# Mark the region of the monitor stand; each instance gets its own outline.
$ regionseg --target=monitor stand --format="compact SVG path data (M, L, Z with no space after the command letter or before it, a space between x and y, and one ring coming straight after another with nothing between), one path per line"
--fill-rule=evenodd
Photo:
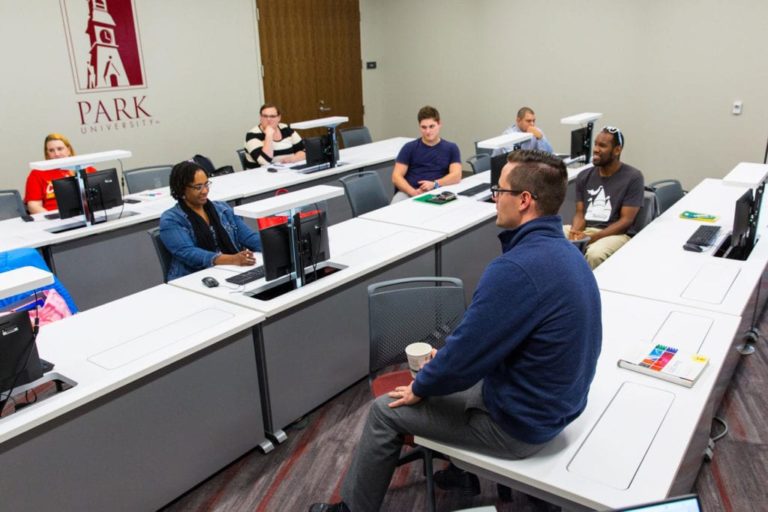
M270 283L250 292L246 292L244 295L258 300L267 301L283 295L297 289L296 280L286 278L277 280L277 284ZM316 268L310 266L305 268L304 285L331 275L345 268L345 266L326 261L317 265Z

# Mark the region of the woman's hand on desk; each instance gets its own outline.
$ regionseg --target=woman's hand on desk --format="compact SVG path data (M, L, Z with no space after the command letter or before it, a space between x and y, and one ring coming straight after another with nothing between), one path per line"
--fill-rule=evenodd
M256 260L253 252L248 249L246 249L235 254L221 254L214 259L214 264L219 265L227 265L250 266L255 264Z

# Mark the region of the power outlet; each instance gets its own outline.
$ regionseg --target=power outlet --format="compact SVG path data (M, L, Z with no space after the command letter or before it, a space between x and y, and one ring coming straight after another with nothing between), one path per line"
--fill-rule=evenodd
M733 102L732 109L732 114L735 115L741 115L742 113L743 106L742 101L738 100L737 100Z

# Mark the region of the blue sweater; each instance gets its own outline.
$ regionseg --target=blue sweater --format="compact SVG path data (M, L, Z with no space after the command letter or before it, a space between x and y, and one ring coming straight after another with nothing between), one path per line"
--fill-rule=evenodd
M464 318L434 359L419 372L413 386L413 392L420 397L448 394L467 389L483 378L483 403L494 421L511 436L526 443L537 444L551 440L583 411L601 347L601 308L599 292L593 275L580 252L564 237L560 216L537 218L500 235L504 253L491 262L483 274Z

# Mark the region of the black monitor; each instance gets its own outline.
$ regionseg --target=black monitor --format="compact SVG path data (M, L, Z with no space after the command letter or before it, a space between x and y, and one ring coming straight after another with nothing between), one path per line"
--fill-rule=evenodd
M591 133L592 131L590 126L587 126L571 131L571 138L570 157L573 159L583 156L585 164L590 161L591 145Z
M744 260L748 257L754 244L754 233L755 229L752 226L754 204L752 190L748 189L736 200L735 207L733 227L730 242L731 247L730 251L729 258L733 259Z
M296 214L293 220L296 230L296 241L300 258L299 266L303 283L305 279L303 274L305 267L314 266L330 258L329 240L327 234L327 217L324 211L318 210L311 215L301 214ZM270 281L292 272L291 245L291 232L288 224L284 223L260 230L265 273L265 280Z
M20 311L0 317L0 410L10 396L13 388L26 384L42 377L43 373L28 312Z
M304 143L306 156L306 165L313 165L322 164L328 162L333 163L333 144L330 136L326 135L324 136L316 137L312 137L304 139Z
M73 217L84 214L83 213L79 184L76 175L58 179L52 181L53 188L60 218L64 219Z
M508 153L502 153L491 157L490 168L491 171L490 176L490 182L491 186L498 185L502 170L505 164L507 163Z
M118 177L116 169L112 168L89 173L86 173L84 177L90 212L101 210L105 210L122 205L123 201Z

